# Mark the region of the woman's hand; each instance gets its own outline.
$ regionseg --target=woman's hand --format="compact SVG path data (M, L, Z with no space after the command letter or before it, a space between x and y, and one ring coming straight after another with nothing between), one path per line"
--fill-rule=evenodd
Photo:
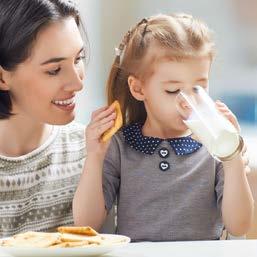
M97 110L92 113L91 120L89 124L86 129L86 136L87 154L90 155L96 155L99 157L105 158L104 157L109 144L109 142L105 142L105 143L101 141L101 137L103 133L114 125L114 121L116 117L115 109L114 108L110 106L111 107L103 107Z

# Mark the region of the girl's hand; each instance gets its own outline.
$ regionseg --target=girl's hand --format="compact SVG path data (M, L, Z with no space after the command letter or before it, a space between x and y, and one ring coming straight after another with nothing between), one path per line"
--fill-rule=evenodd
M233 124L240 134L240 126L238 122L236 117L226 105L220 101L216 101L216 106L219 111ZM245 168L245 172L248 173L250 172L249 161L248 155L247 152L247 147L244 143L244 146L242 150L241 155Z
M240 126L235 115L232 112L225 104L218 100L217 102L216 100L216 106L219 112L222 114L232 123L239 133L240 133Z
M239 133L240 133L240 126L235 115L232 112L225 104L218 100L217 102L216 100L216 107L218 111L222 114L232 123ZM194 140L195 138L195 140L200 142L200 141L193 133L192 137Z
M242 150L242 154L241 152L243 161L245 168L245 173L249 173L251 170L249 166L249 158L247 152L247 147L245 144Z
M93 112L91 117L91 121L87 127L86 130L86 138L87 154L90 155L96 155L99 157L105 158L104 157L109 144L109 142L105 142L105 143L101 141L101 137L103 133L114 125L114 121L116 117L115 109L112 107L103 107Z

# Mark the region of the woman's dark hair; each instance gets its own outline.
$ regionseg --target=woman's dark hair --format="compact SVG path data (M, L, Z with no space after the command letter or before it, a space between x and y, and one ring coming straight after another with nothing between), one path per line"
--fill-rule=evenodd
M10 71L14 70L17 65L25 61L29 56L35 40L40 30L48 25L52 22L60 20L69 17L74 17L75 20L79 28L83 28L78 10L73 1L66 0L0 0L0 66L4 69ZM9 92L7 91L0 90L0 119L7 119L12 115L11 111L12 105Z

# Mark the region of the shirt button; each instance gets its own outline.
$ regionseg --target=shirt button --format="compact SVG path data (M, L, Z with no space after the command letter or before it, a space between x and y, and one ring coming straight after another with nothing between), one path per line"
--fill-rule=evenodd
M161 171L166 171L170 168L170 164L166 161L162 161L161 163L160 161L159 167Z
M169 155L169 150L166 148L161 148L159 151L159 156L162 158L167 158Z

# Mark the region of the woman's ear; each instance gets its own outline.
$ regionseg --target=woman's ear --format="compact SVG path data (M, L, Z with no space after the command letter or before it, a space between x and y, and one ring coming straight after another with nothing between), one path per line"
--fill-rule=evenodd
M10 89L8 81L9 73L9 72L3 69L1 65L0 68L0 90L6 91Z
M128 78L128 83L130 91L132 95L136 100L140 101L144 101L145 98L143 88L142 82L137 78L131 75Z

